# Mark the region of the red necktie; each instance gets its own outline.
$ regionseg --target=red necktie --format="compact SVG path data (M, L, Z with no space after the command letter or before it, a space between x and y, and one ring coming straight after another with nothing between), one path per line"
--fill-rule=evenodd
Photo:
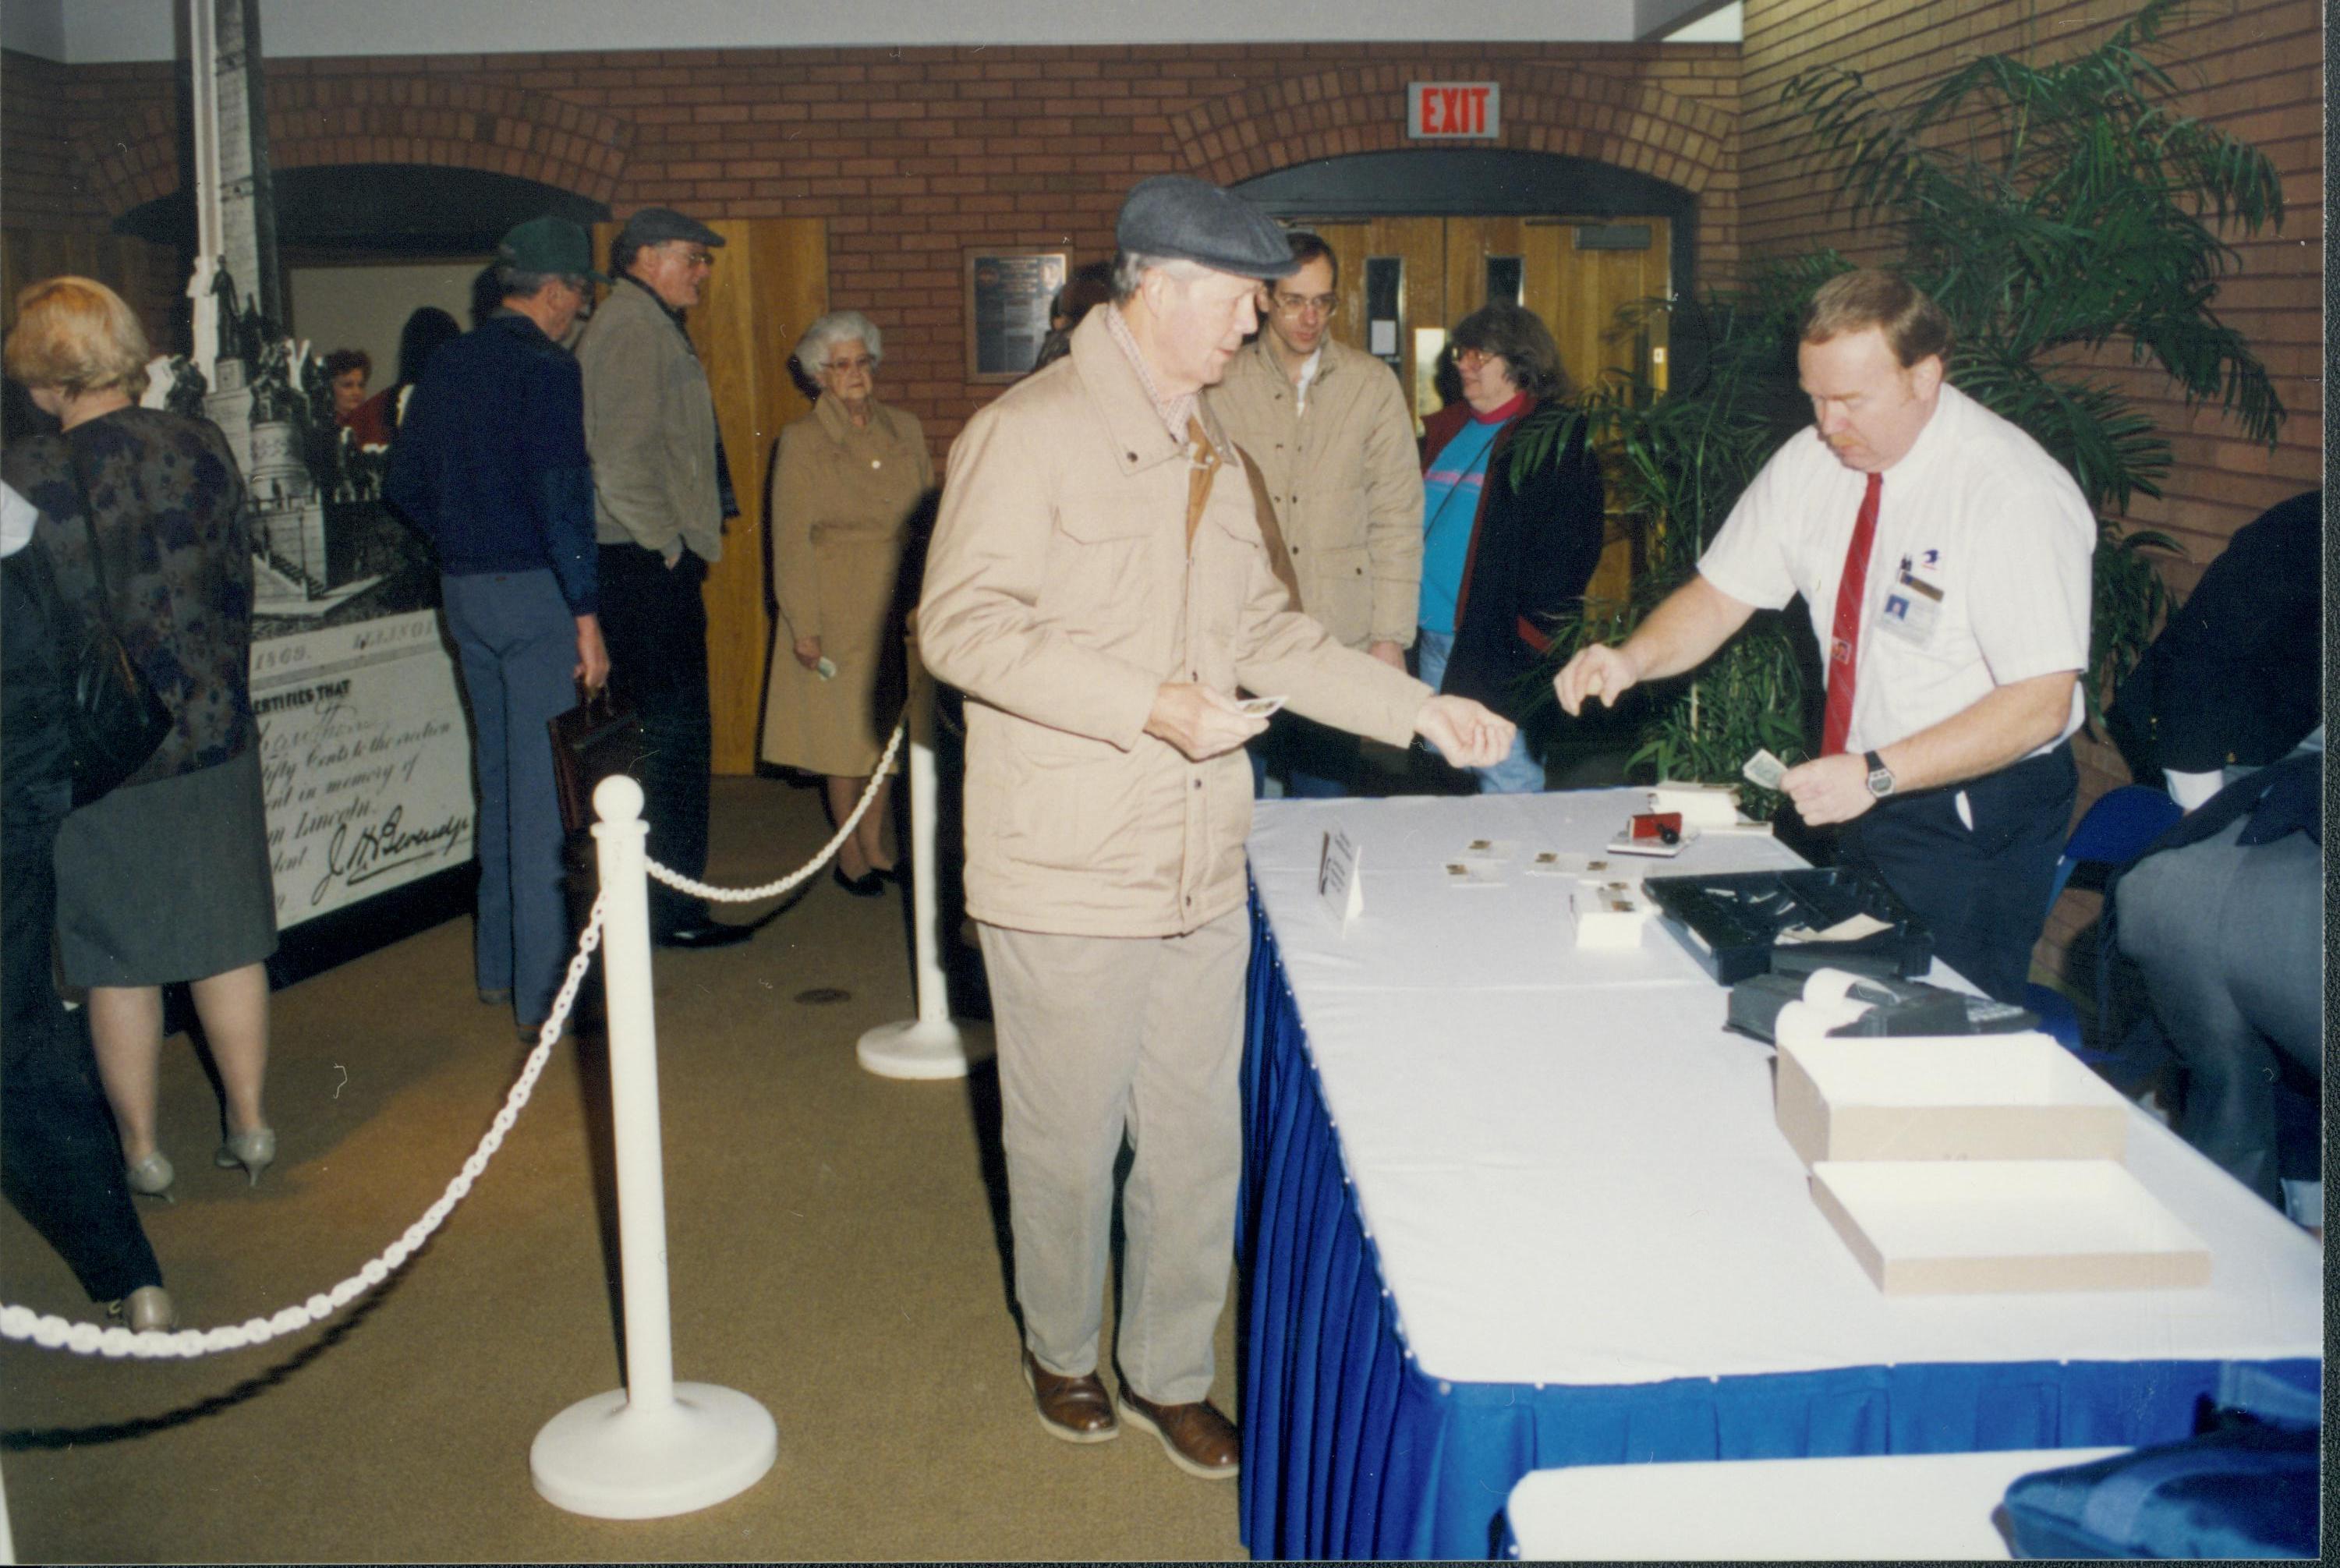
M1845 751L1854 706L1859 639L1865 593L1865 580L1879 514L1882 474L1873 471L1867 476L1867 485L1840 579L1829 649L1821 756Z

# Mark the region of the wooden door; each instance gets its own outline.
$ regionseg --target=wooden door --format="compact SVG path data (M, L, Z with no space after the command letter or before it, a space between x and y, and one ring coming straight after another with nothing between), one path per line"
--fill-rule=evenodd
M1457 319L1498 295L1533 311L1552 332L1572 385L1589 388L1611 371L1641 374L1661 391L1666 386L1663 317L1628 323L1620 315L1639 302L1670 294L1670 224L1659 216L1609 219L1560 215L1550 217L1452 218L1446 221L1446 273L1451 319Z
M764 505L771 453L780 426L809 412L810 403L798 391L786 363L798 336L828 306L825 223L818 219L717 220L709 225L725 238L700 305L688 313L689 337L707 368L719 430L741 514L726 527L723 559L711 566L703 591L707 610L714 772L720 774L753 773L771 636L771 620L766 606L770 568ZM604 223L595 230L596 254L606 257L618 225Z
M1407 390L1416 413L1417 432L1423 417L1442 406L1432 382L1449 323L1446 270L1446 219L1435 217L1397 217L1310 225L1326 243L1339 261L1341 308L1332 329L1338 341L1386 362Z

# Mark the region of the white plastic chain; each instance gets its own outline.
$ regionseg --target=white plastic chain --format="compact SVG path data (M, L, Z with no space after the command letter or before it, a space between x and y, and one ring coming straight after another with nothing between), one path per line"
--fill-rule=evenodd
M403 1266L445 1220L482 1174L526 1106L567 1020L603 933L604 898L598 894L562 984L531 1052L490 1127L438 1199L384 1251L329 1290L267 1316L204 1330L134 1332L124 1326L72 1321L15 1305L0 1304L0 1337L86 1355L141 1359L190 1358L256 1346L327 1320ZM899 749L907 729L907 715L897 727L865 792L844 824L810 861L788 877L759 888L729 891L685 878L653 861L646 862L649 875L672 887L720 901L745 902L782 894L799 884L827 862L864 816Z
M907 733L907 714L898 722L854 810L810 861L788 876L759 887L741 889L726 889L683 876L654 861L647 863L650 878L689 895L720 902L743 903L772 898L790 891L827 863L864 817L879 788L884 784Z

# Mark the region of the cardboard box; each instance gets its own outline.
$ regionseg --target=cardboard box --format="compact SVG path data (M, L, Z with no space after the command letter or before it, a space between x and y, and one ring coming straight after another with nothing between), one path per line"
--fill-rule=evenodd
M1804 1162L1879 1160L2118 1160L2124 1153L2130 1108L2117 1093L2043 1033L1952 1037L1827 1037L1780 1046L1774 1107L1778 1125Z
M2125 1167L2110 1160L1820 1163L1812 1168L1810 1186L1816 1204L1878 1287L1887 1294L2087 1291L2196 1287L2209 1283L2212 1261L2206 1245L2162 1206Z

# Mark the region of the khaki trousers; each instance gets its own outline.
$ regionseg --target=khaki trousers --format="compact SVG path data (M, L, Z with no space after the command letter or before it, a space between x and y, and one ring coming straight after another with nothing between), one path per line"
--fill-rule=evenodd
M1028 1349L1048 1371L1079 1376L1098 1368L1115 1162L1125 1135L1135 1153L1123 1202L1125 1239L1115 1357L1124 1384L1155 1404L1202 1401L1215 1378L1213 1335L1227 1294L1242 1148L1239 1073L1249 913L1241 908L1179 938L1125 938L1032 933L979 925L994 1007L1016 1287Z

